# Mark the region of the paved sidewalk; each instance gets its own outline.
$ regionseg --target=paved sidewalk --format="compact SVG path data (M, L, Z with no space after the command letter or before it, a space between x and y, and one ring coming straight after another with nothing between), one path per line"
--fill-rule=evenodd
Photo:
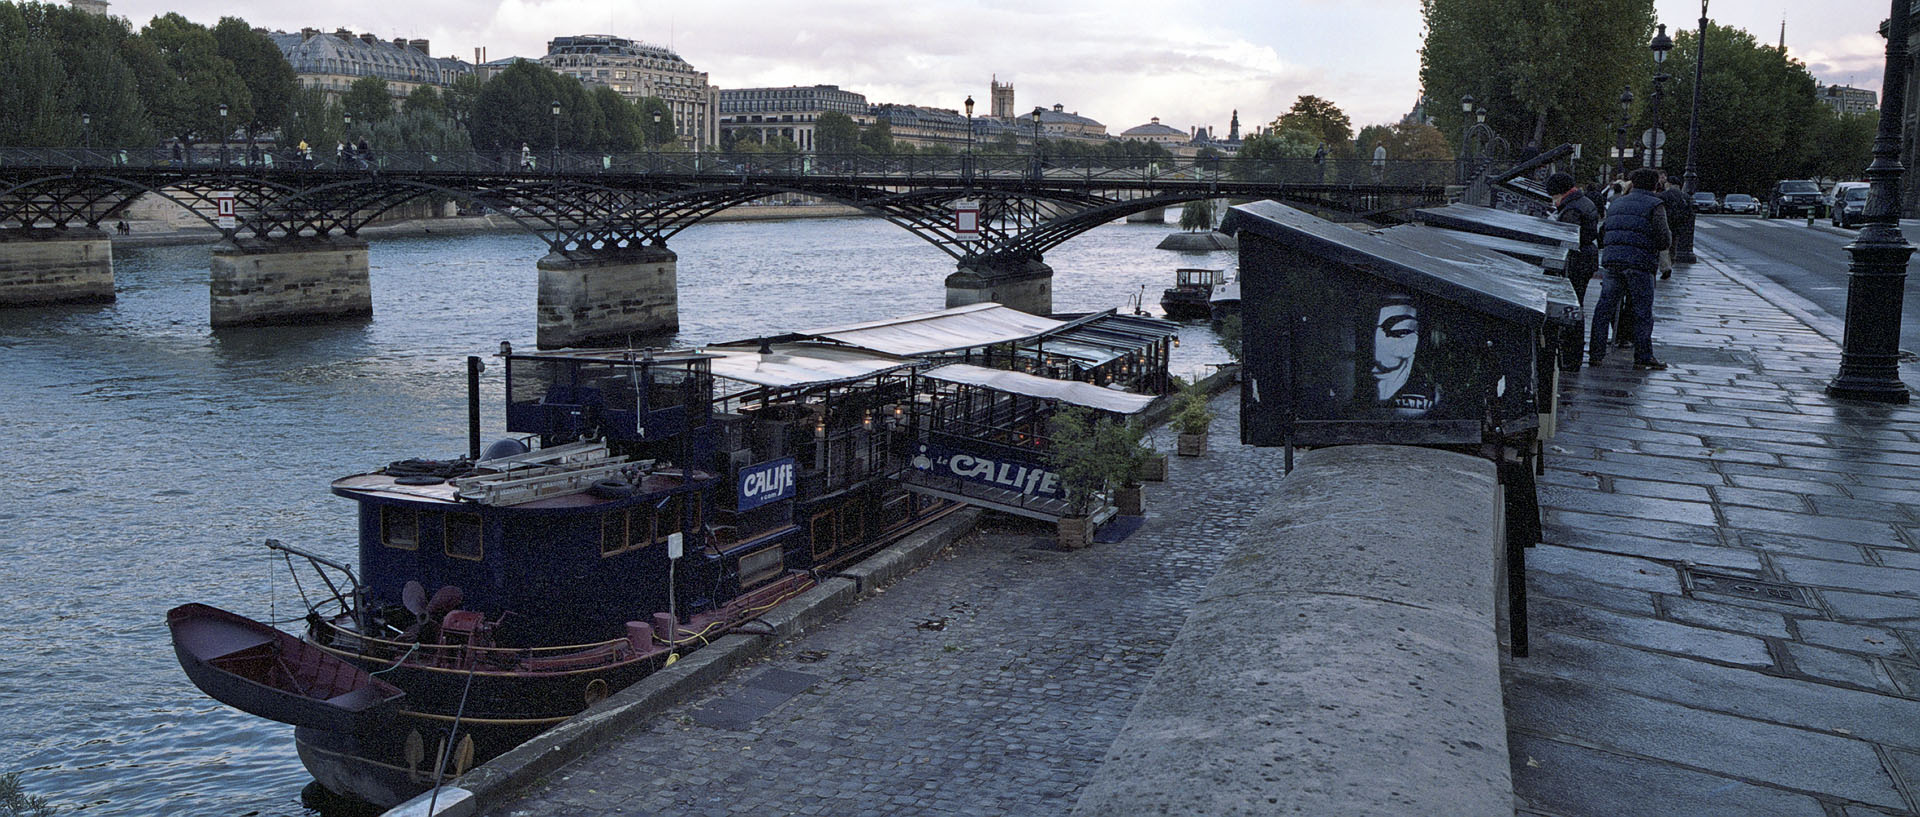
M1627 349L1612 349L1606 364L1563 379L1561 434L1549 444L1542 489L1546 542L1530 552L1532 656L1507 660L1504 674L1518 814L1524 815L1849 817L1920 814L1920 408L1832 402L1821 391L1839 365L1831 326L1818 333L1792 297L1721 260L1706 257L1658 285L1655 355L1673 366L1665 372L1635 372Z
M1059 815L1070 811L1209 580L1281 476L1281 452L1237 445L1238 393L1232 390L1214 398L1213 450L1201 458L1169 457L1170 481L1146 485L1147 522L1123 542L1069 552L1054 550L1052 528L1015 520L994 524L825 626L776 646L768 660L734 673L709 692L569 765L517 801L491 808L492 815L952 815ZM1171 449L1171 434L1161 431L1159 448Z

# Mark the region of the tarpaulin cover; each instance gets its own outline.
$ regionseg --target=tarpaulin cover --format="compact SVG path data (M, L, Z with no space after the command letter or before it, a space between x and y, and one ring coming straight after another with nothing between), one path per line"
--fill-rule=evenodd
M1022 312L996 303L979 303L940 311L879 321L804 331L800 334L901 356L927 355L1025 340L1062 327L1063 322Z
M966 364L951 364L927 371L922 376L939 381L978 386L1017 395L1054 400L1121 414L1134 414L1145 410L1153 401L1155 397L1111 389L1077 381L1062 381L1009 370L994 369Z
M711 362L711 372L715 377L773 388L795 388L860 380L912 365L916 362L891 355L859 349L815 343L782 343L770 345L770 354L761 354L756 346L707 347L702 351L715 357Z

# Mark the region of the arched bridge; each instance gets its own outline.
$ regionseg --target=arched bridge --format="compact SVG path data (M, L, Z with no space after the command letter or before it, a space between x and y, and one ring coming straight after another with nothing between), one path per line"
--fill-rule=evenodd
M1183 159L1172 161L1090 159L1000 154L925 156L536 153L375 153L372 157L301 156L203 148L175 153L149 149L0 149L0 253L24 239L98 241L88 256L108 253L99 225L114 222L137 197L150 194L175 202L219 229L227 240L214 254L212 288L214 324L272 323L370 311L362 227L401 206L422 199L457 201L503 214L544 239L553 252L541 262L539 344L557 346L677 328L673 254L666 245L675 234L721 210L773 195L797 194L850 205L902 226L956 258L959 270L947 279L950 306L991 299L1041 313L1051 308L1051 272L1042 259L1053 247L1111 220L1196 200L1269 198L1364 219L1391 219L1398 211L1439 202L1458 169L1449 161ZM98 273L70 288L78 297L47 297L44 273L24 291L0 277L0 304L98 299Z

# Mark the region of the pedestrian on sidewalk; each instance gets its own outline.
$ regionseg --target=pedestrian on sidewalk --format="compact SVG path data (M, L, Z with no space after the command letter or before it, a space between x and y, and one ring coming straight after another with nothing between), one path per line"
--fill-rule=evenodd
M1598 267L1599 209L1580 188L1572 176L1564 172L1555 172L1545 180L1546 189L1554 196L1555 217L1558 221L1577 225L1579 229L1579 243L1577 248L1569 253L1566 264L1566 275L1575 290L1578 301L1584 307L1587 288ZM1575 326L1562 338L1559 364L1563 371L1578 371L1583 357L1584 336L1583 327Z
M1691 219L1691 204L1676 182L1672 180L1665 171L1661 169L1659 195L1665 204L1670 233L1676 236L1680 234L1687 220ZM1665 280L1671 278L1673 267L1672 250L1671 246L1660 254L1660 279Z
M1609 315L1623 296L1632 298L1634 368L1646 370L1664 370L1668 366L1654 358L1651 345L1653 276L1658 271L1660 251L1670 248L1672 237L1663 200L1655 193L1659 188L1659 172L1643 166L1630 174L1627 193L1610 203L1601 230L1602 287L1589 340L1589 364L1600 365L1607 351L1608 322L1599 316Z

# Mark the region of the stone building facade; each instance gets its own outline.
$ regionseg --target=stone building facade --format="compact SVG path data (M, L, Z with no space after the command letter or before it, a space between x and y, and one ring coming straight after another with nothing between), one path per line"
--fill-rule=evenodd
M605 85L631 101L654 96L665 101L671 113L679 140L686 147L711 146L719 141L718 90L710 85L707 73L696 70L686 60L667 48L609 35L576 35L555 38L548 43L548 53L538 61L556 72L576 78L588 86Z
M1816 87L1816 98L1838 113L1845 114L1855 114L1870 113L1877 110L1877 94L1871 90L1841 85L1824 85Z
M816 153L815 126L820 116L828 112L836 112L846 115L863 128L874 121L865 95L841 89L835 85L724 89L717 92L719 128L723 144L751 133L763 142L774 136L786 137L803 152Z
M473 71L473 66L456 58L436 58L429 55L429 41L422 39L396 39L388 42L368 33L356 34L344 28L327 34L311 27L294 33L275 31L267 35L280 49L303 86L319 88L333 95L343 95L356 80L370 76L385 80L391 93L398 100L424 84L441 89L449 88L457 78Z

